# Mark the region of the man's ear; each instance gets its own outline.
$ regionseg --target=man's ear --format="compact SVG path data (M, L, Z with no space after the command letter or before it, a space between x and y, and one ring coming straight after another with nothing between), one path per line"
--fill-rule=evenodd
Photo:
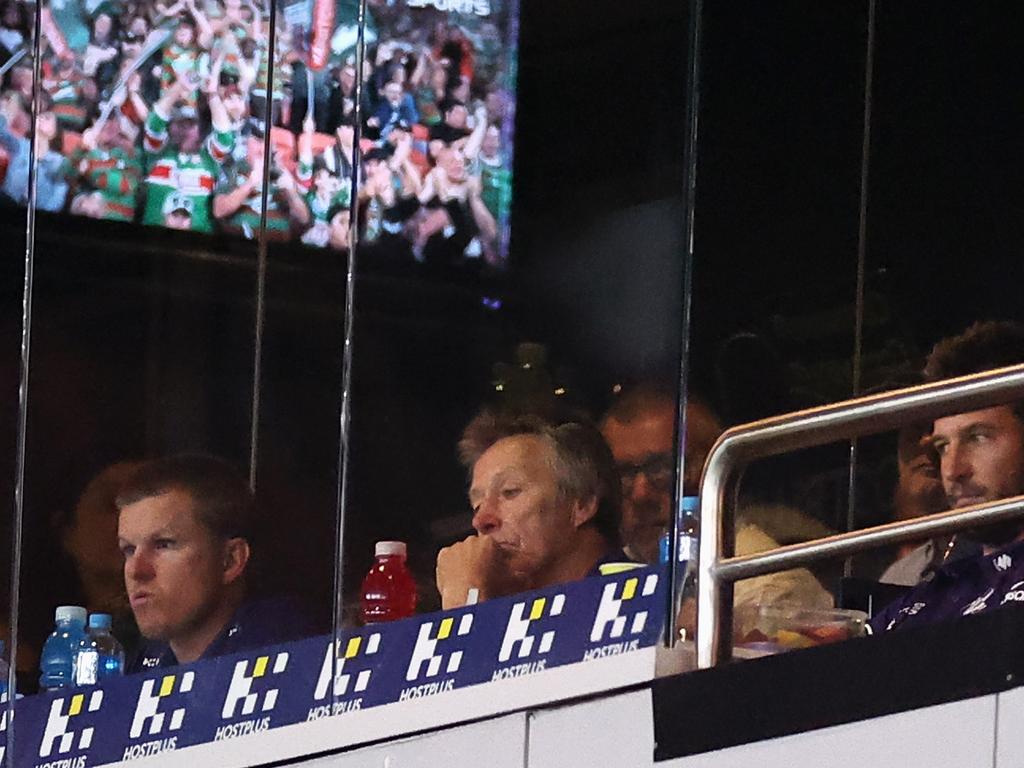
M243 538L230 538L224 544L223 583L227 585L239 579L243 574L247 566L251 553L248 541Z
M598 501L595 495L584 501L575 501L573 505L572 516L574 527L579 528L592 520L596 514L598 507Z

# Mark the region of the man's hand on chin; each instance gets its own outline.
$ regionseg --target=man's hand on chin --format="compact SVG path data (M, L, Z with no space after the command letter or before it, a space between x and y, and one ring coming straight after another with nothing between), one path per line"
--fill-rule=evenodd
M509 593L510 586L507 571L506 559L491 537L474 534L463 540L441 550L438 554L436 568L436 581L443 609L457 608L466 605L469 589L477 589L479 601Z

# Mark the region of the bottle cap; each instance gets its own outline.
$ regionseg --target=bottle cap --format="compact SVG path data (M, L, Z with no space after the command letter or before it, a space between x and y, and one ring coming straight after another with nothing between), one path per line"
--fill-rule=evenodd
M668 532L666 530L659 539L659 564L664 565L668 564L670 560L670 541Z
M89 616L88 625L90 628L99 629L110 629L112 625L112 615L101 613L94 613Z
M76 623L85 624L87 616L87 612L85 608L80 606L58 606L55 612L55 621L70 621Z
M681 503L682 511L695 514L699 511L700 500L699 496L684 496Z
M375 548L375 556L387 556L394 555L406 557L407 553L406 543L401 541L381 541L376 543Z

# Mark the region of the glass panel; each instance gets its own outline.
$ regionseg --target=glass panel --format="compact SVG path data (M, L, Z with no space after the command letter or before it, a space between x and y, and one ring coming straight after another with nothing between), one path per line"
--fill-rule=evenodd
M454 93L468 81L470 124L450 102L426 147L419 210L407 223L397 201L409 197L406 177L369 149L363 159L365 208L358 224L364 246L358 253L350 490L346 524L346 601L354 601L376 539L402 538L410 542L410 561L420 587L420 611L443 605L434 579L438 550L459 541L472 548L482 541L520 541L523 547L493 580L481 570L459 573L449 606L463 605L473 585L484 599L583 576L602 558L621 559L615 522L606 531L590 521L562 538L549 518L535 534L521 520L474 521L467 496L467 470L458 463L456 447L465 427L483 407L595 423L613 398L612 385L641 379L668 380L669 401L675 404L682 281L681 183L684 157L682 125L662 126L656 105L685 91L685 18L678 9L645 9L636 33L607 50L600 42L613 29L611 19L590 7L576 9L594 21L591 37L580 38L572 11L538 6L523 17L517 140L516 197L513 244L504 275L476 197L484 191L484 170L463 162L483 119L495 123L493 85L514 70L510 51L494 61L506 74L492 75L486 64L492 42L487 21L506 33L499 15L513 10L491 3L491 17L461 10L459 4L427 3L425 8L371 3L378 41L366 77L386 94L389 74L419 64L423 42L474 63L472 73L448 73L445 86ZM608 117L581 118L628 88L638 124L650 125L658 138L638 142L634 129ZM668 79L634 80L620 65L653 52L664 61ZM637 150L632 164L609 162L606 151L620 142ZM567 126L564 140L530 126ZM512 116L506 111L499 133L488 128L491 139L504 138ZM609 462L605 479L612 488L619 483ZM367 141L381 127L367 121ZM408 58L403 43L419 41ZM516 557L530 567L517 574ZM672 419L666 451L672 456ZM383 210L376 230L374 205ZM523 514L539 514L537 503ZM509 144L497 147L508 158Z
M742 3L706 6L703 60L700 171L697 195L691 391L706 402L722 428L852 396L854 355L860 162L862 141L866 3L846 3L826 8L800 3ZM846 529L849 488L849 442L840 443L752 465L744 473L738 501L737 550L742 554ZM827 604L838 585L838 568L824 567L815 571L819 584L803 571L788 599ZM736 599L785 600L774 588L788 586L783 576L772 585L739 583Z
M1019 150L1013 138L1022 126L1019 112L1013 108L1005 73L1015 54L1013 39L1020 23L1001 9L981 6L959 8L937 20L923 2L904 4L881 3L878 10L872 151L870 235L867 266L864 367L867 384L882 389L919 382L925 360L936 341L960 334L975 321L1023 319L1014 288L1021 269L1017 253L1020 236L1016 214L1020 196L1007 171L1019 164ZM917 432L887 436L877 458L858 467L858 524L867 524L939 511L947 506L935 457L916 445ZM915 581L923 569L977 548L963 536L951 550L943 540L879 554L865 569L866 576L877 577L901 555L913 555L885 577ZM991 365L1019 362L1012 344L1006 344L1003 360L980 354L976 361ZM1012 482L1001 493L1018 493ZM930 422L920 428L930 433Z
M253 333L266 244L307 214L292 158L267 164L268 194L260 168L264 136L273 148L285 104L288 56L281 54L274 87L266 85L271 27L268 13L251 4L188 2L164 6L69 3L42 8L47 44L38 119L34 310L29 320L33 338L21 582L22 632L37 652L52 627L56 604L77 604L114 615L114 627L136 669L173 658L183 661L326 631L312 614L269 599L289 590L283 563L296 534L279 511L298 498L289 492L293 477L268 473L254 510L247 499L257 361ZM206 554L181 569L181 554L197 547ZM232 574L223 580L215 570L222 561ZM39 677L34 670L24 685L30 691Z

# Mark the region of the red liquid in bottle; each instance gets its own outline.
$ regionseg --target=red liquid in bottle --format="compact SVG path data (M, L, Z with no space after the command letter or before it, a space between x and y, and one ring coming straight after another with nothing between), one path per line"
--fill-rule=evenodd
M414 615L416 607L416 585L406 564L406 546L404 542L385 541L376 543L374 564L363 581L361 593L361 617L364 624L393 621Z

